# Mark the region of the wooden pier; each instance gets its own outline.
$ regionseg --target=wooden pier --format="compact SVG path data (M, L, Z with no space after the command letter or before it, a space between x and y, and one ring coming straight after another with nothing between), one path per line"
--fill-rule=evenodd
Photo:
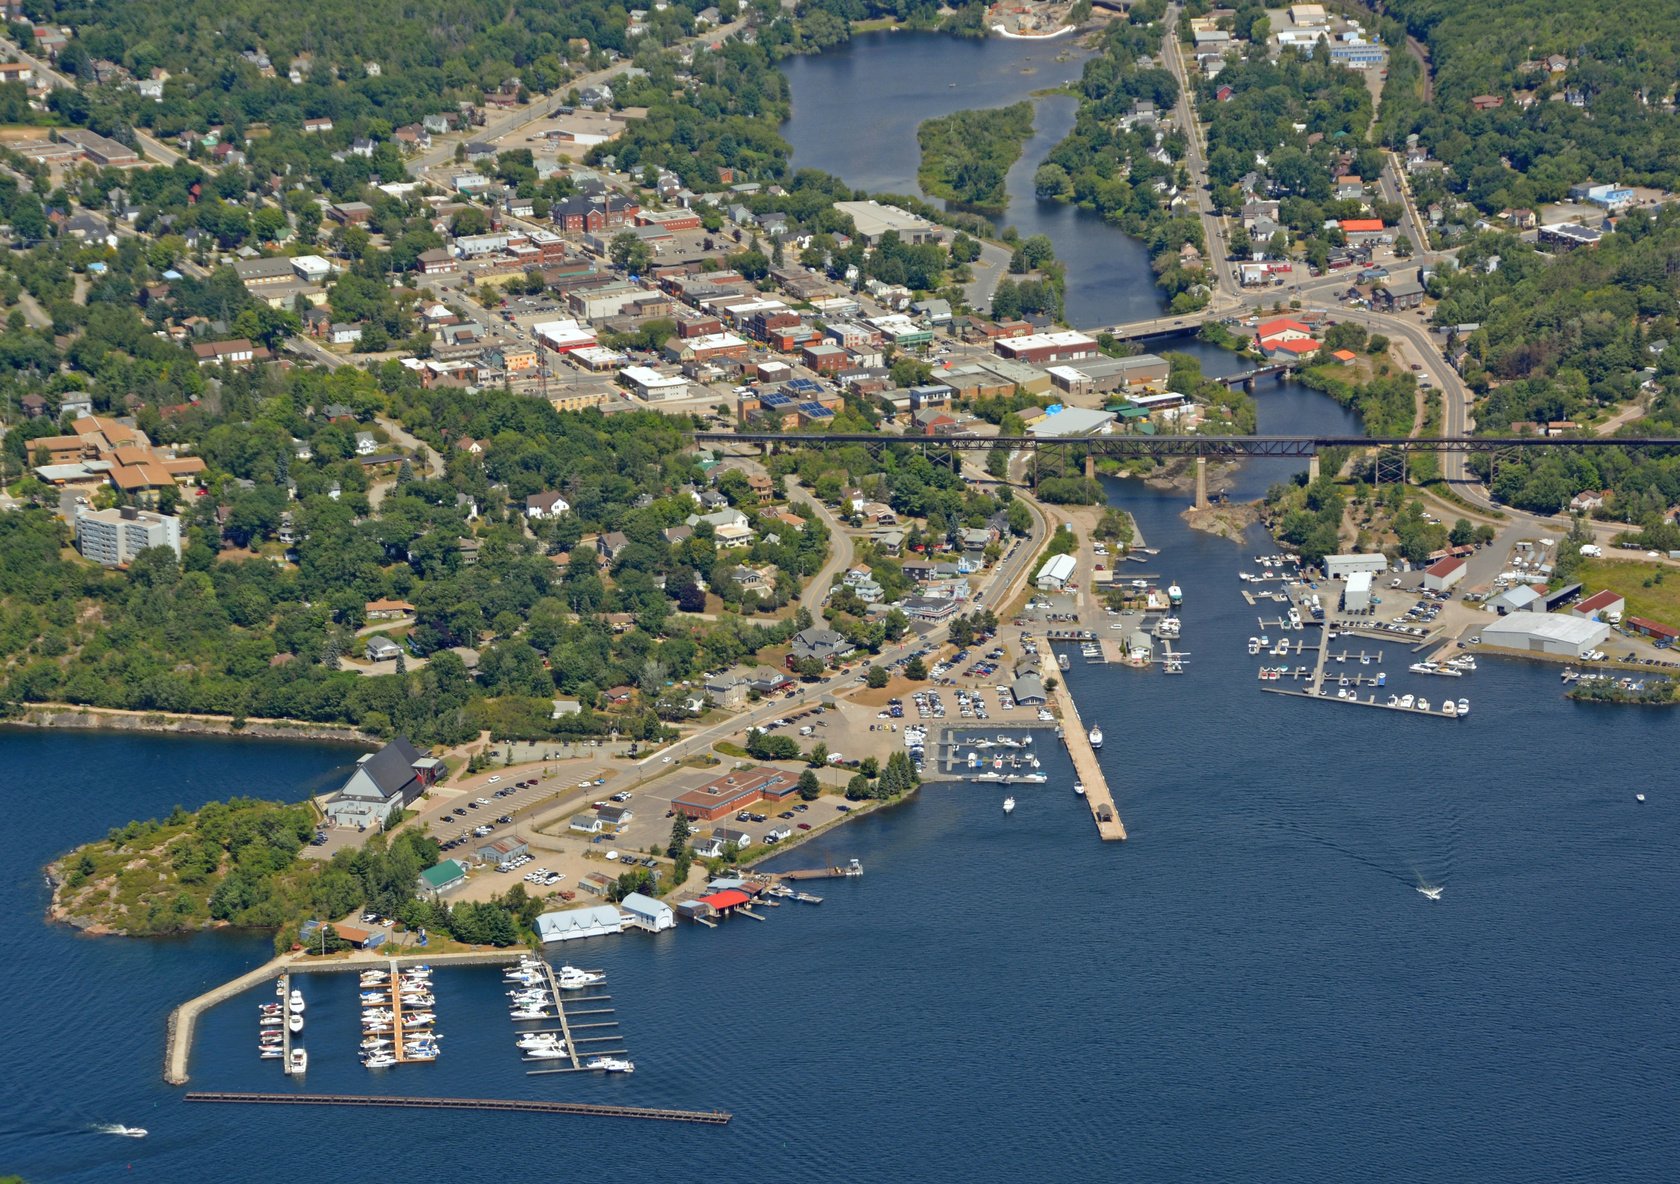
M1047 652L1041 656L1041 673L1047 687L1054 681L1056 689L1052 693L1061 709L1063 740L1074 766L1076 775L1085 787L1085 798L1095 820L1099 835L1105 841L1124 841L1127 837L1104 774L1080 717L1071 692L1060 678L1053 658Z
M629 1118L721 1126L730 1123L733 1114L721 1111L694 1111L605 1105L532 1099L495 1099L287 1093L229 1092L195 1092L185 1095L188 1102L416 1108L491 1111Z
M291 978L290 973L281 974L279 981L279 996L281 1003L282 1056L281 1060L282 1072L291 1075L291 1059L290 1000Z
M775 879L796 881L812 879L841 878L863 875L860 862L854 859L847 867L835 866L827 868L788 870L770 873Z
M573 1069L581 1068L576 1046L574 1042L562 995L552 964L544 957L541 961L543 972L548 984L550 994L554 1001L567 1056Z

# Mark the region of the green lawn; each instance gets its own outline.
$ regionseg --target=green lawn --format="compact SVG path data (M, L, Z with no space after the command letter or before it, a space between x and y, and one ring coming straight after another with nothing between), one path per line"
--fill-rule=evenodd
M1601 558L1585 560L1577 574L1587 594L1604 589L1614 590L1627 600L1627 614L1649 618L1665 624L1680 626L1680 571L1656 563Z

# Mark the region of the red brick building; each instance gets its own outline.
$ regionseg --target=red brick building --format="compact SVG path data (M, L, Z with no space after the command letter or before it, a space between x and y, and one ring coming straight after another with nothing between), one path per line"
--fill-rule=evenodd
M752 769L725 774L680 795L672 803L672 810L695 820L713 821L729 816L769 796L778 801L797 788L797 779L793 774L761 765Z

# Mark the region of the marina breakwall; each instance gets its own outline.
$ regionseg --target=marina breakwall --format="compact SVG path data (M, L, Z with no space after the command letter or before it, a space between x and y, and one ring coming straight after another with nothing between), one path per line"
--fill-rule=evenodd
M1057 707L1063 730L1063 740L1078 776L1085 789L1085 799L1095 821L1099 835L1105 841L1126 841L1127 833L1114 802L1112 794L1072 694L1061 675L1050 649L1046 647L1040 658L1042 679Z
M177 1006L168 1016L163 1078L168 1084L180 1086L187 1083L192 1046L198 1019L205 1011L281 974L357 972L370 968L421 963L432 965L454 965L508 962L525 952L523 948L510 947L497 949L434 954L421 953L391 957L366 952L322 960L292 954L282 955Z

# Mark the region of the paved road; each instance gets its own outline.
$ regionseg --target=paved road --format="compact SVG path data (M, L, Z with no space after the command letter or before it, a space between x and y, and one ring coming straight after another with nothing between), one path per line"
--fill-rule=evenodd
M974 279L963 286L964 299L974 309L989 313L992 300L999 285L1006 274L1012 251L1008 248L989 241L980 240L981 251L980 258L970 265Z
M829 558L825 564L807 584L800 597L800 603L811 615L814 621L826 625L825 599L836 577L841 575L853 565L855 547L853 538L832 512L816 498L799 486L794 475L790 474L784 479L789 502L798 502L810 507L816 516L829 530L831 542Z

